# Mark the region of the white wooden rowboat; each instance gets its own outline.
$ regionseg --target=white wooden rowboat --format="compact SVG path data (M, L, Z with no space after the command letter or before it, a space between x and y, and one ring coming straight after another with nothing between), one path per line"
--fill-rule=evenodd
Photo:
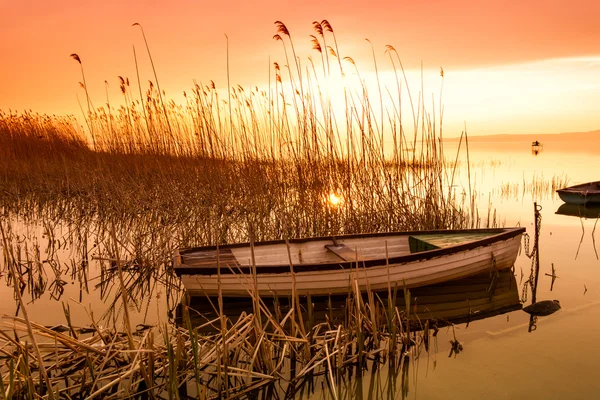
M344 294L350 291L380 291L397 286L410 288L424 286L470 276L495 269L499 270L512 267L519 251L521 239L525 227L494 229L419 231L336 236L276 241L224 245L216 247L181 248L174 253L174 268L190 296L246 297L256 293L261 296L289 296L295 289L298 295L329 295Z

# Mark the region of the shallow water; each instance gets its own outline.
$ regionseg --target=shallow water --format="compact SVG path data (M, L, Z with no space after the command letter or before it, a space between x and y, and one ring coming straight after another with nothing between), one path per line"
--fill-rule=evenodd
M594 164L600 153L592 148L561 143L546 143L538 156L531 154L530 143L470 144L471 174L478 186L480 214L490 200L502 225L524 225L532 239L534 234L534 201L541 205L540 264L537 300L559 299L562 309L552 315L538 318L535 330L529 330L529 315L521 310L455 327L457 339L463 344L464 350L455 357L447 357L452 332L438 337L440 350L437 354L435 368L431 361L421 360L412 380L408 398L431 399L453 398L470 399L512 399L516 398L571 399L595 398L600 391L596 362L600 357L600 347L596 344L600 333L600 263L597 244L600 244L600 226L596 227L597 219L557 214L557 210L563 203L554 192L544 191L539 193L523 192L523 183L540 176L549 181L554 177L567 177L570 185L599 179ZM518 283L528 280L532 261L522 252L516 261L515 272ZM521 185L511 196L500 195L498 188L508 183ZM552 285L552 267L557 277ZM523 306L531 303L531 293Z
M535 155L531 150L531 142L469 143L470 173L466 166L466 153L461 150L457 172L457 191L468 191L467 178L470 174L482 224L487 222L488 208L497 215L496 222L504 226L525 226L532 243L534 235L534 201L541 207L541 226L539 240L540 268L536 296L538 301L559 299L562 309L548 316L538 317L531 326L531 316L522 310L509 311L500 315L443 328L438 333L436 347L412 361L403 392L399 377L392 378L397 384L390 393L389 371L385 368L366 374L359 385L355 384L345 398L474 399L583 399L596 398L600 392L597 368L600 351L597 341L600 336L600 248L600 229L595 209L583 216L564 215L565 206L557 213L563 203L549 186L549 181L568 179L568 185L599 180L593 166L600 155L600 148L579 143L544 143L543 149ZM532 303L532 294L526 282L530 275L532 261L523 250L516 260L514 272L524 307ZM464 349L458 354L452 354L450 341L455 338L462 343ZM453 160L456 155L456 143L445 146L446 157ZM312 398L334 398L328 390L316 392Z
M421 356L411 367L407 397L424 399L451 398L594 398L600 391L595 362L600 356L600 349L595 342L600 330L600 263L596 241L600 242L600 227L596 228L597 219L558 214L556 212L563 203L549 186L549 181L568 179L570 185L599 179L592 167L600 154L596 148L560 143L545 143L543 150L536 155L532 154L530 142L514 143L473 143L469 145L470 170L466 168L466 153L460 150L455 189L458 197L470 190L466 180L470 176L482 226L495 216L495 224L503 226L525 226L533 243L534 229L534 202L541 206L540 265L537 301L559 299L562 309L550 316L538 318L532 330L529 315L521 310L512 311L493 317L441 329L437 337L437 350ZM73 319L80 326L89 324L90 318L86 309L93 311L97 319L107 307L93 287L100 273L95 263L90 263L90 295L84 292L80 303L81 287L77 280L65 276L65 291L59 301L51 300L48 292L34 302L28 302L27 309L31 319L41 324L54 325L65 323L62 302L70 304ZM137 313L133 313L133 323L153 324L171 320L169 312L173 305L167 305L165 288L158 284ZM520 296L530 274L532 260L522 251L515 265L515 274ZM0 289L0 314L15 315L16 308L12 289L2 285ZM458 355L449 357L450 341L455 337L464 347ZM381 398L381 393L367 391L371 379L366 373L362 397ZM451 143L444 148L448 158L454 160L457 145ZM64 263L72 256L78 262L77 256L66 252L60 256ZM331 397L329 393L316 391L315 397ZM531 303L532 295L528 290L525 306ZM386 380L382 369L377 380ZM355 391L349 397L361 397ZM36 235L43 241L41 231ZM552 266L556 277L553 281Z
M89 327L93 321L102 326L107 325L112 326L115 320L120 329L123 316L122 303L120 299L116 301L116 313L109 313L110 306L119 293L119 282L113 266L113 272L109 280L106 275L102 276L102 269L107 270L110 266L110 260L100 260L107 255L92 240L88 240L87 267L81 268L83 258L80 245L67 244L58 249L56 242L65 243L64 239L70 235L59 227L52 228L54 240L52 246L43 227L13 219L10 224L13 238L11 246L15 257L20 257L22 264L27 260L30 264L43 263L44 274L34 273L32 279L26 274L23 279L30 285L34 281L44 288L39 296L33 295L29 285L22 295L29 319L39 324L50 326L63 325L67 324L63 307L68 307L74 327ZM178 290L169 291L163 281L159 282L153 277L147 280L140 279L139 271L123 268L123 274L126 284L137 279L141 283L134 286L139 290L145 290L142 296L134 296L129 312L132 325L165 323L170 320L170 316L176 305L172 295ZM13 316L23 316L19 308L13 286L7 286L8 271L4 271L0 276L2 280L0 287L0 315ZM63 281L62 293L53 290L55 281ZM36 263L35 250L36 245L39 249L40 255ZM50 268L50 263L57 265L56 269ZM100 287L103 280L109 283ZM3 259L1 266L6 269ZM125 261L128 255L123 255Z

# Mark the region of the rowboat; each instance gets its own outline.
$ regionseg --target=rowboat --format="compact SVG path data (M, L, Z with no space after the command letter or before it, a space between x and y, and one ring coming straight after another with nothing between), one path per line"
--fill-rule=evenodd
M261 297L299 295L337 295L355 291L383 291L396 286L410 288L430 285L466 277L493 270L502 270L513 266L520 248L521 238L525 228L512 228L399 232L349 235L235 244L228 245L178 249L174 255L174 268L189 296L251 297L257 294Z
M561 199L566 203L584 205L582 204L600 203L600 181L595 182L590 182L559 189L556 191Z

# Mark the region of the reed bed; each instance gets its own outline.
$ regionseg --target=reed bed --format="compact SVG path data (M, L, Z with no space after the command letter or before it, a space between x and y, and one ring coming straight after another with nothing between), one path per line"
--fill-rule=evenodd
M368 88L353 60L323 46L337 40L329 22L324 21L313 24L323 44L319 52L323 68L313 61L304 69L297 62L283 67L274 62L273 81L268 90L229 87L227 99L214 83L195 85L182 106L166 100L155 83L135 91L128 78L118 77L124 104L118 107L110 104L86 112L86 133L71 119L32 114L0 113L1 172L0 194L4 210L30 216L45 213L55 220L70 219L81 227L94 219L123 221L143 225L171 225L181 245L215 243L214 230L221 230L219 240L229 242L245 239L251 223L259 241L264 238L308 236L321 234L463 226L469 223L467 214L448 188L453 179L443 155L441 144L442 112L427 110L422 92L414 102L396 50L388 45L386 54L396 72L396 88ZM277 23L277 38L287 50L293 43L285 25ZM402 112L407 102L411 104L410 130L406 132ZM344 200L334 208L325 200L333 192ZM336 77L344 83L334 89L320 83ZM203 232L205 237L190 237L191 232ZM345 99L340 111L334 99Z
M532 200L535 200L551 198L556 195L556 190L563 188L568 186L568 178L564 176L556 175L553 176L549 179L544 178L544 176L535 175L528 181L524 176L521 183L515 182L510 182L502 184L499 189L500 198L506 199L510 198L517 199L523 199L526 195L530 195Z
M98 256L88 258L87 262L61 263L59 255L71 246L80 246L81 261L85 256L85 241L70 244L55 231L45 231L49 239L44 243L24 239L10 226L1 226L4 270L8 284L14 291L21 316L4 316L0 329L0 369L3 393L9 398L89 398L158 397L183 398L187 392L198 398L226 398L263 396L281 398L291 398L316 391L315 384L324 383L328 393L336 397L365 368L386 368L395 373L417 361L435 339L437 328L431 321L422 323L412 315L410 292L399 290L396 284L387 295L349 291L342 316L330 307L325 319L316 320L311 299L296 299L297 309L281 306L276 298L275 308L267 306L266 299L254 298L250 310L232 314L218 313L216 317L201 323L193 323L194 308L188 307L186 299L179 305L180 293L172 275L167 274L160 286L171 287L176 303L182 314L179 324L161 322L136 324L131 310L144 314L140 301L157 293L151 281L158 279L155 269L153 276L130 260L121 259L121 254L131 256L123 247L116 249L118 238L113 234L111 242L96 244ZM51 289L65 283L65 275L77 276L80 292L93 291L94 281L104 301L113 302L108 312L96 320L90 308L86 322L72 320L69 303L63 303L64 323L45 326L28 319L26 310L45 293L61 300L62 291ZM405 299L402 305L395 305L397 296ZM34 244L32 249L21 247L30 242ZM23 297L26 293L33 295L29 301Z
M28 319L26 309L30 306L23 301L24 287L13 284L23 316L5 316L0 326L1 390L7 398L105 398L154 397L185 398L189 393L196 398L229 398L262 396L266 398L292 398L305 391L313 393L315 381L326 383L326 389L336 397L356 367L358 373L367 366L377 369L384 365L391 371L399 370L416 361L435 339L437 328L429 322L422 324L411 317L410 292L403 291L405 307L394 306L398 290L397 285L387 298L369 292L365 298L361 293L349 291L342 324L333 320L315 321L310 297L305 307L296 302L298 309L267 306L262 298L253 297L253 309L235 316L222 313L202 324L192 324L190 313L196 312L184 301L181 306L182 320L181 324L133 325L128 309L132 303L128 300L125 279L119 280L120 299L125 311L106 328L107 319L95 320L90 309L89 322L85 327L73 325L68 308L64 306L66 324L44 326ZM18 261L12 248L4 253L11 280L25 282L33 279L20 273L21 267L38 263ZM118 250L113 261L119 273L129 262L121 261ZM2 229L4 248L8 249L6 233Z
M49 387L56 397L71 398L177 397L212 398L293 398L318 395L327 398L354 398L354 394L367 390L356 383L370 369L369 380L382 373L387 380L385 394L392 397L407 396L412 376L407 372L426 358L428 364L436 359L438 330L448 322L419 319L415 313L418 304L410 292L394 284L388 293L361 293L349 291L344 302L343 315L329 303L326 313L317 318L314 303L310 297L295 300L296 308L289 308L290 299L272 299L273 304L267 305L267 299L253 298L249 310L236 313L219 310L218 300L211 304L217 315L198 323L192 320L196 310L183 298L179 323L138 323L123 309L140 312L139 300L156 295L144 270L127 258L133 254L124 248L115 249L118 239L115 233L108 242L97 245L99 255L72 267L77 276L86 277L79 288L97 281L95 274L102 274L100 284L113 290L99 288L106 301L118 302L112 317L95 319L91 309L86 320L73 321L68 306L64 306L64 324L45 326L22 317L5 316L0 327L0 364L5 394L18 398L49 397ZM58 254L66 248L49 250L44 247L66 242L55 230L46 243L38 243L32 251L18 246L28 242L16 236L14 227L2 227L5 271L12 282L31 282L43 277L39 265L56 262L60 265ZM450 354L460 353L462 346L454 335ZM17 292L27 293L27 287L12 283ZM21 297L18 301L23 310L32 306ZM45 373L41 374L41 363L45 366ZM176 292L177 303L181 294Z
M34 346L21 338L28 335L27 322L21 318L5 316L0 333L0 348L4 361L2 391L9 398L34 398L38 395L46 395L51 389L57 398L128 398L137 395L148 397L169 395L174 398L192 393L195 398L219 398L250 397L266 390L269 398L292 398L319 376L324 378L331 392L336 392L351 368L358 364L364 366L373 364L400 367L405 363L417 360L424 347L424 334L411 333L410 339L394 342L404 352L389 352L392 345L387 334L382 332L375 341L370 333L369 319L365 319L364 332L339 326L333 329L323 324L316 327L304 337L293 337L285 334L278 322L273 319L269 322L276 331L268 333L253 314L247 314L229 322L226 330L213 335L199 335L194 328L190 329L169 327L162 331L156 328L136 330L130 342L126 333L102 328L84 330L92 333L81 333L81 329L69 326L66 333L59 331L59 327L46 327L31 322L33 333L38 337L37 348L46 367L50 389L40 377L40 359L34 356ZM292 357L295 365L289 364Z
M315 58L302 65L287 27L278 20L274 39L282 43L285 61L273 63L268 89L248 89L228 83L224 90L212 83L196 83L184 96L185 104L175 104L159 87L157 75L143 88L137 71L137 85L127 77L117 77L124 103L94 107L85 82L83 60L75 53L71 57L80 64L88 108L84 113L84 128L74 118L0 111L0 207L3 253L1 270L23 316L5 317L0 334L2 393L15 397L119 398L138 394L141 398L184 397L188 388L201 398L289 397L308 387L314 392L311 379L317 375L334 398L340 398L343 378L355 367L385 363L406 378L408 361L417 359L431 341L429 325L415 333L406 322L406 313L370 293L366 302L358 293L348 292L349 310L344 324L311 323L310 305L304 314L294 307L283 316L268 310L261 299L255 297L253 311L237 316L220 315L214 322L220 332L201 335L198 327L169 325L132 327L129 309L136 309L159 286L167 289L170 310L181 297L170 259L174 248L235 242L365 232L474 227L482 223L474 208L472 189L453 188L458 155L445 155L442 146L443 107L426 107L425 93L412 94L397 50L387 45L385 54L396 77L394 87L368 86L353 58L342 54L329 21L313 22ZM80 296L98 288L112 318L94 321L85 333L74 326L65 307L66 332L59 332L28 320L23 295L34 301L47 292L59 300L68 274L79 285ZM324 83L332 78L344 83L333 89ZM71 252L65 263L58 254L66 248ZM90 263L99 265L91 278ZM376 58L374 73L379 83Z

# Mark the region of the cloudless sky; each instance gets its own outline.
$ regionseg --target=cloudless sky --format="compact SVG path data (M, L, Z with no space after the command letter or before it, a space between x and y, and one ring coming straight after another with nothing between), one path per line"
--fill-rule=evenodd
M353 57L367 83L372 82L373 61L367 37L373 45L384 84L390 65L384 50L388 43L396 48L408 73L412 91L417 97L421 84L420 70L422 62L425 98L439 98L441 85L440 66L445 72L442 100L444 107L444 128L449 136L459 136L465 120L471 134L508 133L546 133L600 129L600 0L565 1L551 0L496 1L476 0L414 0L374 1L334 0L275 1L133 0L128 1L54 0L0 0L0 109L81 115L77 99L84 101L79 64L68 56L77 52L83 63L88 87L95 105L106 103L104 80L109 82L109 100L115 104L122 100L117 77L122 76L135 80L134 45L144 83L153 77L140 29L131 25L137 21L143 26L162 87L170 98L179 99L184 90L190 91L194 80L206 83L212 79L219 88L226 89L226 34L229 39L231 83L249 87L267 87L271 62L284 62L283 47L271 37L277 32L273 21L280 20L287 24L300 59L319 58L310 43L313 21L327 19L335 31L341 55Z

